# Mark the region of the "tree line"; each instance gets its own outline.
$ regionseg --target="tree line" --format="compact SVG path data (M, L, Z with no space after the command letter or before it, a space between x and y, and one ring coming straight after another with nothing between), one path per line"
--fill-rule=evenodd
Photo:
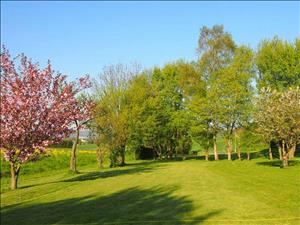
M200 32L197 52L199 56L198 61L188 62L181 60L167 64L161 68L156 67L141 71L138 65L127 66L120 64L105 67L94 88L94 99L96 103L94 110L92 127L96 133L96 138L98 145L98 155L101 163L103 154L109 153L112 167L118 165L125 165L125 151L138 151L143 148L152 149L156 158L172 158L178 154L187 153L191 150L192 140L198 142L203 149L208 160L209 151L213 150L215 160L219 159L217 144L217 137L223 137L225 141L228 160L232 160L233 140L238 131L240 140L249 150L260 143L264 143L270 146L273 141L278 144L280 158L283 162L283 166L288 166L288 159L293 157L300 137L300 101L299 96L300 74L300 40L296 39L294 43L287 42L276 37L261 42L256 51L245 45L237 45L234 41L232 35L224 30L223 26L216 25L211 28L203 27ZM271 148L268 157L273 158ZM237 155L241 159L240 147Z
M234 137L238 134L241 144L249 150L259 143L277 144L284 167L288 166L289 158L293 157L300 140L300 38L291 43L275 37L270 40L263 40L255 51L248 46L235 44L231 34L225 31L222 25L216 25L212 27L201 27L197 49L198 59L191 62L181 60L158 67L143 70L139 64L126 65L120 64L106 66L99 77L92 82L87 76L72 82L66 81L66 76L53 71L50 62L44 70L23 55L12 58L7 49L3 48L1 54L1 112L0 123L1 127L0 146L3 151L5 159L10 163L12 180L11 188L16 189L20 169L23 164L40 156L48 145L59 142L75 132L76 136L71 153L70 170L76 172L76 150L79 138L79 130L84 126L90 127L94 134L94 139L98 146L97 155L100 167L105 156L109 155L111 167L126 165L125 156L128 151L138 152L149 148L156 159L173 158L179 154L187 154L195 141L202 147L208 161L209 151L213 151L214 159L218 161L217 137L224 137L228 159L232 159ZM90 94L82 94L83 90L92 87ZM273 151L268 151L271 160ZM241 158L240 147L237 156Z

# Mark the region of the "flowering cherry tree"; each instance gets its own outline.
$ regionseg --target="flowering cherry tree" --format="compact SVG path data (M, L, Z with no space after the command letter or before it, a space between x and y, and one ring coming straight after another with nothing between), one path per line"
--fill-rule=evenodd
M8 50L3 47L1 55L1 76L0 93L1 101L0 105L1 109L0 122L1 131L0 140L0 147L4 153L4 158L10 163L11 177L11 189L16 189L17 185L18 177L21 165L45 152L45 147L52 143L56 143L68 136L75 130L80 129L80 126L72 126L73 121L79 121L86 120L89 116L86 105L82 109L82 104L78 105L77 94L84 89L90 87L89 77L87 76L79 79L75 82L66 82L66 76L59 73L55 73L52 69L50 61L45 69L40 69L38 64L34 64L23 54L19 56L20 62L17 69L9 54Z

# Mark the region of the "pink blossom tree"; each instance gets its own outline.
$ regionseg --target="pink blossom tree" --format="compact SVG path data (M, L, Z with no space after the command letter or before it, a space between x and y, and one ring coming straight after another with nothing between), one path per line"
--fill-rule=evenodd
M81 78L75 82L66 82L66 76L53 71L49 61L45 69L40 69L38 64L34 64L23 54L19 56L20 62L17 69L7 50L4 46L1 55L1 64L0 105L1 109L0 122L1 131L0 140L0 147L4 152L4 158L10 163L11 179L11 189L16 189L21 165L45 152L45 147L52 143L56 143L68 136L81 126L72 126L73 121L79 121L86 120L89 114L85 105L83 110L82 104L78 104L77 94L84 89L90 87L89 76Z

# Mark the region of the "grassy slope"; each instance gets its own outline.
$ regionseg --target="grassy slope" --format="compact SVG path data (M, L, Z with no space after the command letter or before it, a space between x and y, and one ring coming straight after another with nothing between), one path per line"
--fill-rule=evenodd
M249 162L245 161L237 161L229 162L225 160L217 162L207 162L200 160L188 160L180 162L138 162L122 168L97 170L95 164L83 165L80 168L81 173L77 175L70 174L64 170L55 170L39 173L23 174L20 181L20 189L16 191L7 191L8 179L5 177L1 180L4 192L1 196L1 224L100 224L222 224L300 224L300 160L288 169L281 169L276 166L271 166L266 159L257 159ZM42 165L42 161L37 163Z

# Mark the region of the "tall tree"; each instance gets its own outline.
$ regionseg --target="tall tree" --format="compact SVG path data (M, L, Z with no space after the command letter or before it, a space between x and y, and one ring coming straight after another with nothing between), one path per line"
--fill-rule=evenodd
M198 110L200 115L205 121L209 121L210 128L208 133L212 134L214 150L215 160L219 159L218 158L216 139L219 134L223 134L227 142L228 159L231 160L232 146L232 136L235 129L242 124L243 120L249 115L250 102L252 93L251 82L254 77L253 64L253 55L252 50L244 46L237 47L234 42L230 34L224 31L223 26L215 25L210 29L206 27L201 28L198 51L200 56L199 63L200 71L202 78L206 83L206 94L200 102Z
M34 158L46 151L45 147L49 144L54 142L58 142L75 130L71 125L74 121L82 117L80 109L77 104L76 95L82 90L89 87L88 77L80 78L78 82L67 83L66 76L59 74L55 74L49 61L46 69L40 69L38 64L33 64L23 53L20 57L20 65L18 71L8 51L4 48L1 54L1 82L0 86L1 92L1 115L0 119L1 133L0 140L1 146L4 150L4 156L6 160L10 162L11 172L11 189L16 189L21 165Z
M220 114L220 105L216 101L220 98L215 92L214 84L218 79L218 75L222 69L226 68L230 63L233 57L234 51L236 47L231 35L227 32L225 32L222 25L214 25L211 29L205 26L201 28L198 43L199 63L200 71L202 79L206 82L206 94L205 99L202 100L202 106L199 110L199 112L205 121L209 121L210 131L213 135L213 139L214 153L215 160L218 160L217 143L216 145L217 137L221 129Z
M218 105L219 121L222 129L222 133L226 141L228 160L231 160L231 156L233 149L233 136L236 130L249 120L252 107L251 100L253 93L253 88L251 84L254 78L253 61L253 54L250 48L242 46L236 48L231 63L217 73L216 78L211 85L211 90L213 91L212 98L216 101L213 103Z

